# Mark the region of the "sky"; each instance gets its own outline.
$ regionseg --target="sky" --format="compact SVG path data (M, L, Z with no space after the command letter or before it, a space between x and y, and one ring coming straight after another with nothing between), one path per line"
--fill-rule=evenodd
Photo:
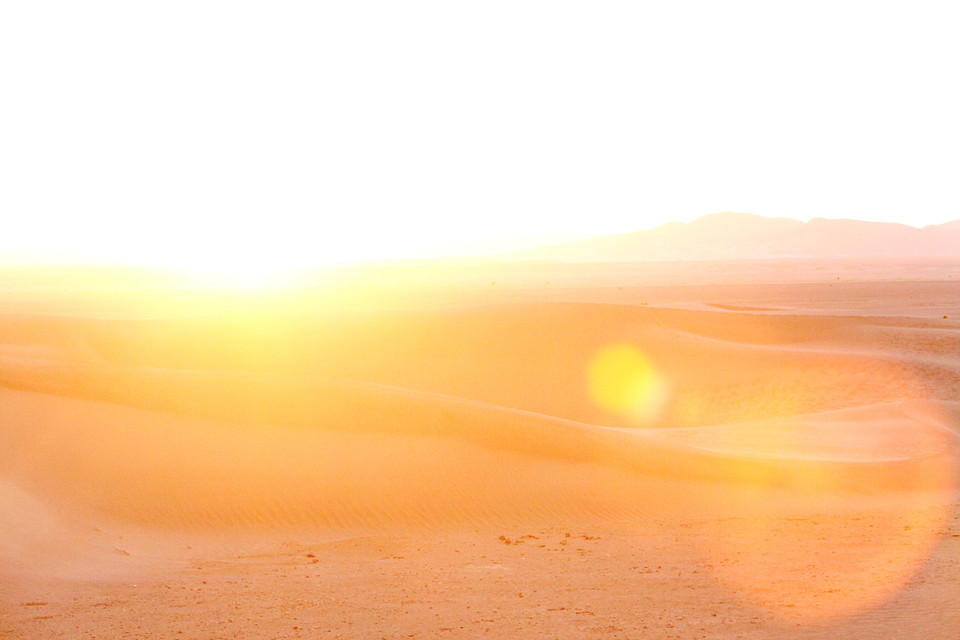
M960 93L956 81L960 8L953 2L643 2L487 0L483 2L256 1L64 2L9 0L0 9L0 255L21 259L125 262L228 269L312 266L332 261L441 255L549 239L639 230L721 211L747 212L772 217L873 219L921 226L960 219Z

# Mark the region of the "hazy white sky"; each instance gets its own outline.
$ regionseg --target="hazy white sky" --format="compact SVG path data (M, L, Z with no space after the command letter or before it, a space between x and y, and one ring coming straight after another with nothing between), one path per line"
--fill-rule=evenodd
M101 259L184 264L305 264L330 260L434 253L491 237L629 231L725 210L807 219L817 216L901 221L918 226L960 218L960 89L960 10L955 2L549 2L507 1L179 2L7 0L0 6L0 250L67 252Z

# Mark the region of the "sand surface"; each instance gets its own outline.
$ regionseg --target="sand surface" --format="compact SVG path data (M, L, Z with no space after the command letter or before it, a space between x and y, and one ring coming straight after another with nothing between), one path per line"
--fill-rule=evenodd
M5 638L803 638L958 638L960 626L960 515L956 466L960 415L960 269L950 265L707 264L695 265L497 265L342 272L269 290L217 290L105 270L83 276L40 270L0 273L0 637Z

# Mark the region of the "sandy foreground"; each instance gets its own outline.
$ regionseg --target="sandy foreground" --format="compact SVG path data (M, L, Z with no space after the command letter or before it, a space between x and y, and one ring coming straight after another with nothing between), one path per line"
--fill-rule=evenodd
M117 273L5 272L0 281L0 638L957 638L960 634L960 514L957 489L957 440L960 421L960 268L950 265L705 264L683 266L543 265L417 269L339 275L265 291L204 289Z

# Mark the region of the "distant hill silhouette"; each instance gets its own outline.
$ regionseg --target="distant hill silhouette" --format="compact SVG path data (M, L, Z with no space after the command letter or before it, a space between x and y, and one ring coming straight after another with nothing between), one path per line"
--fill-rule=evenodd
M552 260L566 262L607 262L787 258L852 258L875 259L960 258L960 220L944 224L927 226L921 229L902 224L816 218L806 222L785 218L770 218L749 214L727 212L707 215L689 223L672 222L649 230L598 237L571 243L548 246L517 254L511 257L526 260Z

